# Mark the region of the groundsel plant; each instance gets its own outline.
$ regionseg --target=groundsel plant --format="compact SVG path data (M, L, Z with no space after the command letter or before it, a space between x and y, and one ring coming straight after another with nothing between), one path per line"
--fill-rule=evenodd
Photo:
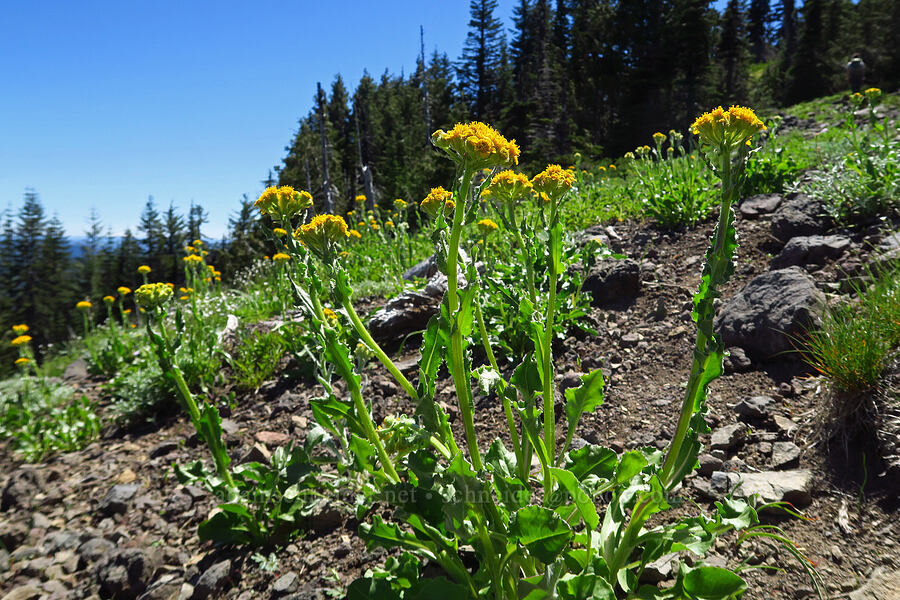
M733 211L751 138L765 127L750 109L735 107L704 113L692 127L714 173L723 181L719 221L709 250L692 312L698 331L689 378L675 434L666 450L644 449L620 453L598 445L569 448L580 418L603 403L604 379L600 369L581 375L581 385L564 393L563 422L556 420L553 333L558 311L557 283L565 268L560 208L576 179L572 172L553 164L531 179L515 170L520 148L485 123L467 123L434 133L432 142L457 164L453 188L434 187L418 208L430 218L437 263L448 282L439 313L432 318L423 335L417 385L413 385L374 340L352 305L353 290L344 259L352 249L348 225L341 216L323 214L296 228L285 244L297 268L292 283L297 302L322 353L318 376L326 395L311 403L316 420L348 451L356 469L370 476L357 512L364 516L376 502L393 510L371 513L359 532L370 546L401 549L401 554L349 586L348 598L521 598L608 599L637 596L644 598L738 598L746 583L734 572L697 561L682 564L674 584L664 589L639 583L644 566L670 552L687 551L702 556L722 532L759 527L755 509L744 501L723 498L712 515L662 519L669 524L648 527L648 518L681 502L676 495L680 482L695 468L700 450L699 435L710 430L705 422L707 385L722 373L723 345L713 330L713 301L734 270L732 259L736 247ZM533 344L502 371L496 359L482 314L483 293L474 257L499 225L481 218L482 200L490 200L519 254L526 292L515 307ZM414 416L393 415L376 425L361 386L360 364L376 357L417 407ZM476 393L499 400L506 418L508 442L497 438L483 451L474 401ZM435 384L443 364L451 374L461 427L453 429ZM535 264L546 265L547 293L537 292ZM425 561L442 567L442 577L419 578ZM475 340L479 337L488 363L474 366ZM309 206L307 202L280 215L284 226ZM267 191L256 204L271 213L272 194ZM335 376L344 380L347 392L339 394L332 381ZM534 208L539 216L526 224L522 210ZM478 234L474 241L462 238L472 223ZM474 551L475 565L465 557Z

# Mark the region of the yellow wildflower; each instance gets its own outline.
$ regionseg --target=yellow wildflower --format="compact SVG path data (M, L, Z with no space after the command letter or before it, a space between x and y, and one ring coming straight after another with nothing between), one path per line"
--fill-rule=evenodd
M212 272L214 277L221 277L221 271L217 270L213 270Z
M331 245L349 236L348 227L344 219L336 215L324 214L315 216L310 223L302 225L295 230L294 237L314 251L321 254L327 253Z
M498 166L505 167L517 165L520 151L514 140L509 141L489 125L479 122L458 123L449 131L437 130L432 136L432 141L434 145L446 151L455 161L463 163L468 168L473 170Z
M115 302L115 298L111 295L107 295L103 297L103 301L107 304L111 304Z
M378 231L380 228L380 226L375 222L371 222L369 227L375 231Z
M117 292L118 292L120 296L125 296L131 293L131 289L125 286L121 286L117 288Z
M348 210L346 214L348 215L346 216L352 216L356 213L355 212L354 210Z
M289 255L285 253L278 252L280 253L277 253L272 256L272 260L278 262L286 261L290 260L290 255Z
M92 308L92 304L90 301L82 300L84 301L80 301L76 304L76 308L80 310L88 310Z
M12 327L12 331L18 335L22 335L29 331L29 326L25 324L19 324Z
M14 364L19 366L28 364L30 362L29 358L25 357L18 357L14 362Z
M691 127L692 132L700 137L701 143L719 147L735 147L747 142L756 134L767 128L751 109L738 106L732 106L726 111L720 106L710 111L705 113L696 119Z
M143 274L147 274L151 272L151 268L146 265L142 265L137 268L138 273Z
M132 310L133 309L126 309L123 311L125 315L131 314Z
M357 203L361 203L359 204L365 203L367 198L364 194L360 194L355 197L354 200Z
M635 154L632 152L627 152L624 154L624 158L628 160L634 160L635 158Z
M395 225L393 221L391 220L386 220L384 224L386 228L388 228L390 229L395 227Z
M869 101L870 107L876 105L880 100L882 96L882 90L879 88L874 87L866 89L863 93L864 95Z
M357 224L358 227L365 227L366 225L367 224L363 221L359 221Z
M597 168L602 172L604 172L606 171L606 167L601 165Z
M286 236L288 232L285 229L278 227L274 228L273 229L273 233L278 236L281 237Z
M193 245L196 246L203 246L204 244L204 242L203 241L199 239L196 239L193 241Z
M558 201L575 184L575 174L570 170L564 169L559 165L548 165L546 169L537 175L532 179L532 183L536 192L540 194L547 194L552 201Z
M173 285L165 283L151 283L140 286L134 293L135 300L139 306L144 307L152 308L160 306L169 300L173 295Z
M609 169L614 171L618 169L617 168L615 164L610 164L609 167Z
M362 237L360 232L358 230L354 229L350 229L348 232L348 236L356 239L360 239Z
M330 325L336 324L338 320L338 316L332 309L328 308L323 308L323 312L326 319Z
M666 137L666 135L660 132L656 132L652 134L652 137L655 143L660 144L665 141Z
M533 185L526 175L509 170L505 170L496 174L492 179L490 184L482 193L484 196L486 192L490 198L497 198L499 201L511 203L531 194L533 190Z
M186 253L192 254L196 252L196 248L194 246L188 245L184 247L184 249Z
M410 205L404 200L399 198L394 200L393 205L396 210L399 211L406 209Z
M215 273L216 270L214 266L212 265L207 265L208 269L210 273Z
M476 223L480 233L484 236L486 236L495 231L499 229L498 224L492 220L485 217Z
M286 221L302 211L312 207L313 201L311 194L305 191L298 191L290 186L283 186L279 188L273 187L267 188L256 201L254 205L260 210L261 214L268 214L277 220Z
M426 197L420 204L421 208L431 217L435 217L442 208L452 201L452 193L440 186L432 189Z
M11 346L21 346L32 341L32 337L27 335L19 335L11 341Z
M182 258L185 263L191 263L196 264L202 262L202 257L197 255L189 255Z
M206 257L209 253L209 252L205 250L201 250L200 254L201 254L202 257Z

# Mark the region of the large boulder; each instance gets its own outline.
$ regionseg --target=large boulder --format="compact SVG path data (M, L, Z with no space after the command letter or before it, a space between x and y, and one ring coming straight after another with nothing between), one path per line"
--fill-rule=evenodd
M823 265L830 260L838 259L852 245L849 237L841 235L812 235L810 236L797 236L790 239L779 254L771 262L771 268L778 269L792 266L815 265Z
M782 242L786 242L795 236L808 236L822 233L831 225L831 219L827 216L823 203L804 194L794 193L788 195L772 215L771 228L773 236Z
M746 198L740 203L739 210L740 214L745 218L750 219L756 219L774 212L781 204L784 198L779 194L760 194Z
M630 304L638 294L641 286L640 267L636 261L629 259L609 259L600 261L590 270L582 285L582 291L591 293L593 298L592 305L599 307L612 307Z
M440 303L447 288L447 277L440 273L435 273L421 291L409 290L390 300L372 316L368 324L371 334L377 341L392 344L399 343L410 334L425 329L431 317L439 311Z
M719 307L715 328L720 334L725 345L742 347L753 360L766 360L779 353L793 350L792 338L802 336L815 321L825 299L824 294L816 288L812 279L802 268L794 266L786 269L776 270L756 276L737 294Z

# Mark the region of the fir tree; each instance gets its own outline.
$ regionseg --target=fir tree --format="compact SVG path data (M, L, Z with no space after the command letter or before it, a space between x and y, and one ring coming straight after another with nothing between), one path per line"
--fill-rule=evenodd
M501 21L496 18L497 0L471 0L469 28L458 70L461 91L469 106L473 118L487 122L495 121L499 115L498 94L500 86L500 75L504 66L502 62L502 49L505 38Z

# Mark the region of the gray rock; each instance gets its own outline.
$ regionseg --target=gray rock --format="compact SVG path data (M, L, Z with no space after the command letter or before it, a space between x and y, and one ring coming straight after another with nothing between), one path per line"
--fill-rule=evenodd
M636 261L629 259L618 260L613 259L599 261L590 271L582 284L582 291L591 293L593 298L592 305L599 307L614 307L626 305L632 302L639 292L641 284L640 267Z
M187 512L193 507L193 498L182 490L175 490L169 497L165 504L163 514L168 519L179 516Z
M762 419L768 417L775 403L774 399L768 396L756 396L743 399L735 405L734 410L743 420Z
M88 366L86 360L83 358L78 358L67 366L63 374L63 379L67 381L82 379L88 378Z
M12 589L6 594L0 600L35 600L42 595L41 589L33 585L23 585Z
M781 415L774 415L773 420L776 428L779 434L788 437L792 436L796 432L798 425L790 419Z
M882 567L878 567L873 571L868 580L858 589L849 594L849 600L897 600L900 596L900 571Z
M9 570L10 556L6 549L0 547L0 576L4 573Z
M317 534L321 535L332 531L341 525L343 521L343 513L333 504L329 502L323 502L318 505L314 511L308 518L308 525L311 530Z
M42 550L46 553L50 554L62 550L74 550L80 546L82 539L80 534L66 530L50 532L44 539L42 543Z
M745 218L750 219L756 219L763 215L771 214L779 207L782 202L782 196L779 194L759 194L747 198L740 204L739 209L740 214Z
M296 592L300 583L297 574L292 571L289 571L277 579L272 586L272 593L273 597L278 597Z
M140 486L137 484L117 484L112 487L98 505L98 510L101 515L105 517L109 517L118 514L125 513L128 509L130 503L136 494Z
M739 445L745 439L747 427L741 423L736 423L717 428L712 433L710 443L710 448L713 449L729 450Z
M796 236L805 236L823 233L832 222L825 212L823 203L804 194L792 193L787 196L772 216L771 229L773 236L782 242L786 242Z
M739 480L739 476L735 473L720 471L714 471L710 478L710 492L713 497L720 497L733 491Z
M95 569L97 582L100 587L101 596L110 597L123 600L133 600L145 592L158 567L158 558L156 553L136 548L113 550Z
M28 537L29 529L23 520L18 519L10 521L0 521L0 546L11 552L24 543Z
M792 337L801 337L817 318L818 313L825 300L824 295L816 287L811 277L798 266L761 274L750 281L744 288L728 301L719 307L715 328L719 332L726 346L740 346L752 359L765 360L779 353L793 351Z
M810 236L798 236L790 239L779 254L771 262L771 269L778 269L798 265L823 265L830 261L841 257L851 244L850 238L842 235L814 235Z
M747 356L743 349L735 346L727 349L727 354L723 362L724 371L727 373L741 373L749 371L752 367L752 362Z
M698 458L699 467L698 468L698 473L705 476L711 476L713 472L721 470L724 462L720 459L709 454L701 454Z
M788 441L784 442L774 442L772 446L772 452L771 463L773 468L778 470L795 467L798 465L801 452L800 448L792 442Z
M0 497L0 512L4 512L14 508L31 509L34 504L34 497L38 492L43 492L45 483L44 478L39 471L29 467L21 467L11 473Z
M432 279L438 272L438 264L436 255L432 255L413 266L403 273L402 278L407 281L412 281L416 279ZM469 255L460 247L460 252L459 265L469 263Z
M399 343L411 333L425 329L431 317L438 312L441 300L446 289L447 283L446 276L437 272L429 281L422 291L406 291L389 301L373 315L368 324L370 332L374 338L380 342Z
M95 563L99 561L112 551L115 546L112 542L104 538L96 537L86 541L77 548L76 552L80 558L82 568L88 565Z
M165 440L156 445L149 453L150 459L164 456L176 450L179 446L178 440L171 439L169 440Z
M781 502L789 502L798 508L804 508L812 502L811 491L812 471L805 469L784 471L770 471L739 474L741 484L735 494L741 497L749 497L756 494L762 503Z
M230 579L231 567L231 561L227 559L214 564L203 572L195 584L193 598L196 600L204 600L222 591Z
M654 561L647 564L640 577L640 582L654 584L665 581L673 577L673 569L672 562L677 560L678 552L672 552L664 555Z
M147 589L144 593L139 596L138 600L174 600L179 597L178 595L181 590L183 582L180 576L173 573L166 573L154 581Z

